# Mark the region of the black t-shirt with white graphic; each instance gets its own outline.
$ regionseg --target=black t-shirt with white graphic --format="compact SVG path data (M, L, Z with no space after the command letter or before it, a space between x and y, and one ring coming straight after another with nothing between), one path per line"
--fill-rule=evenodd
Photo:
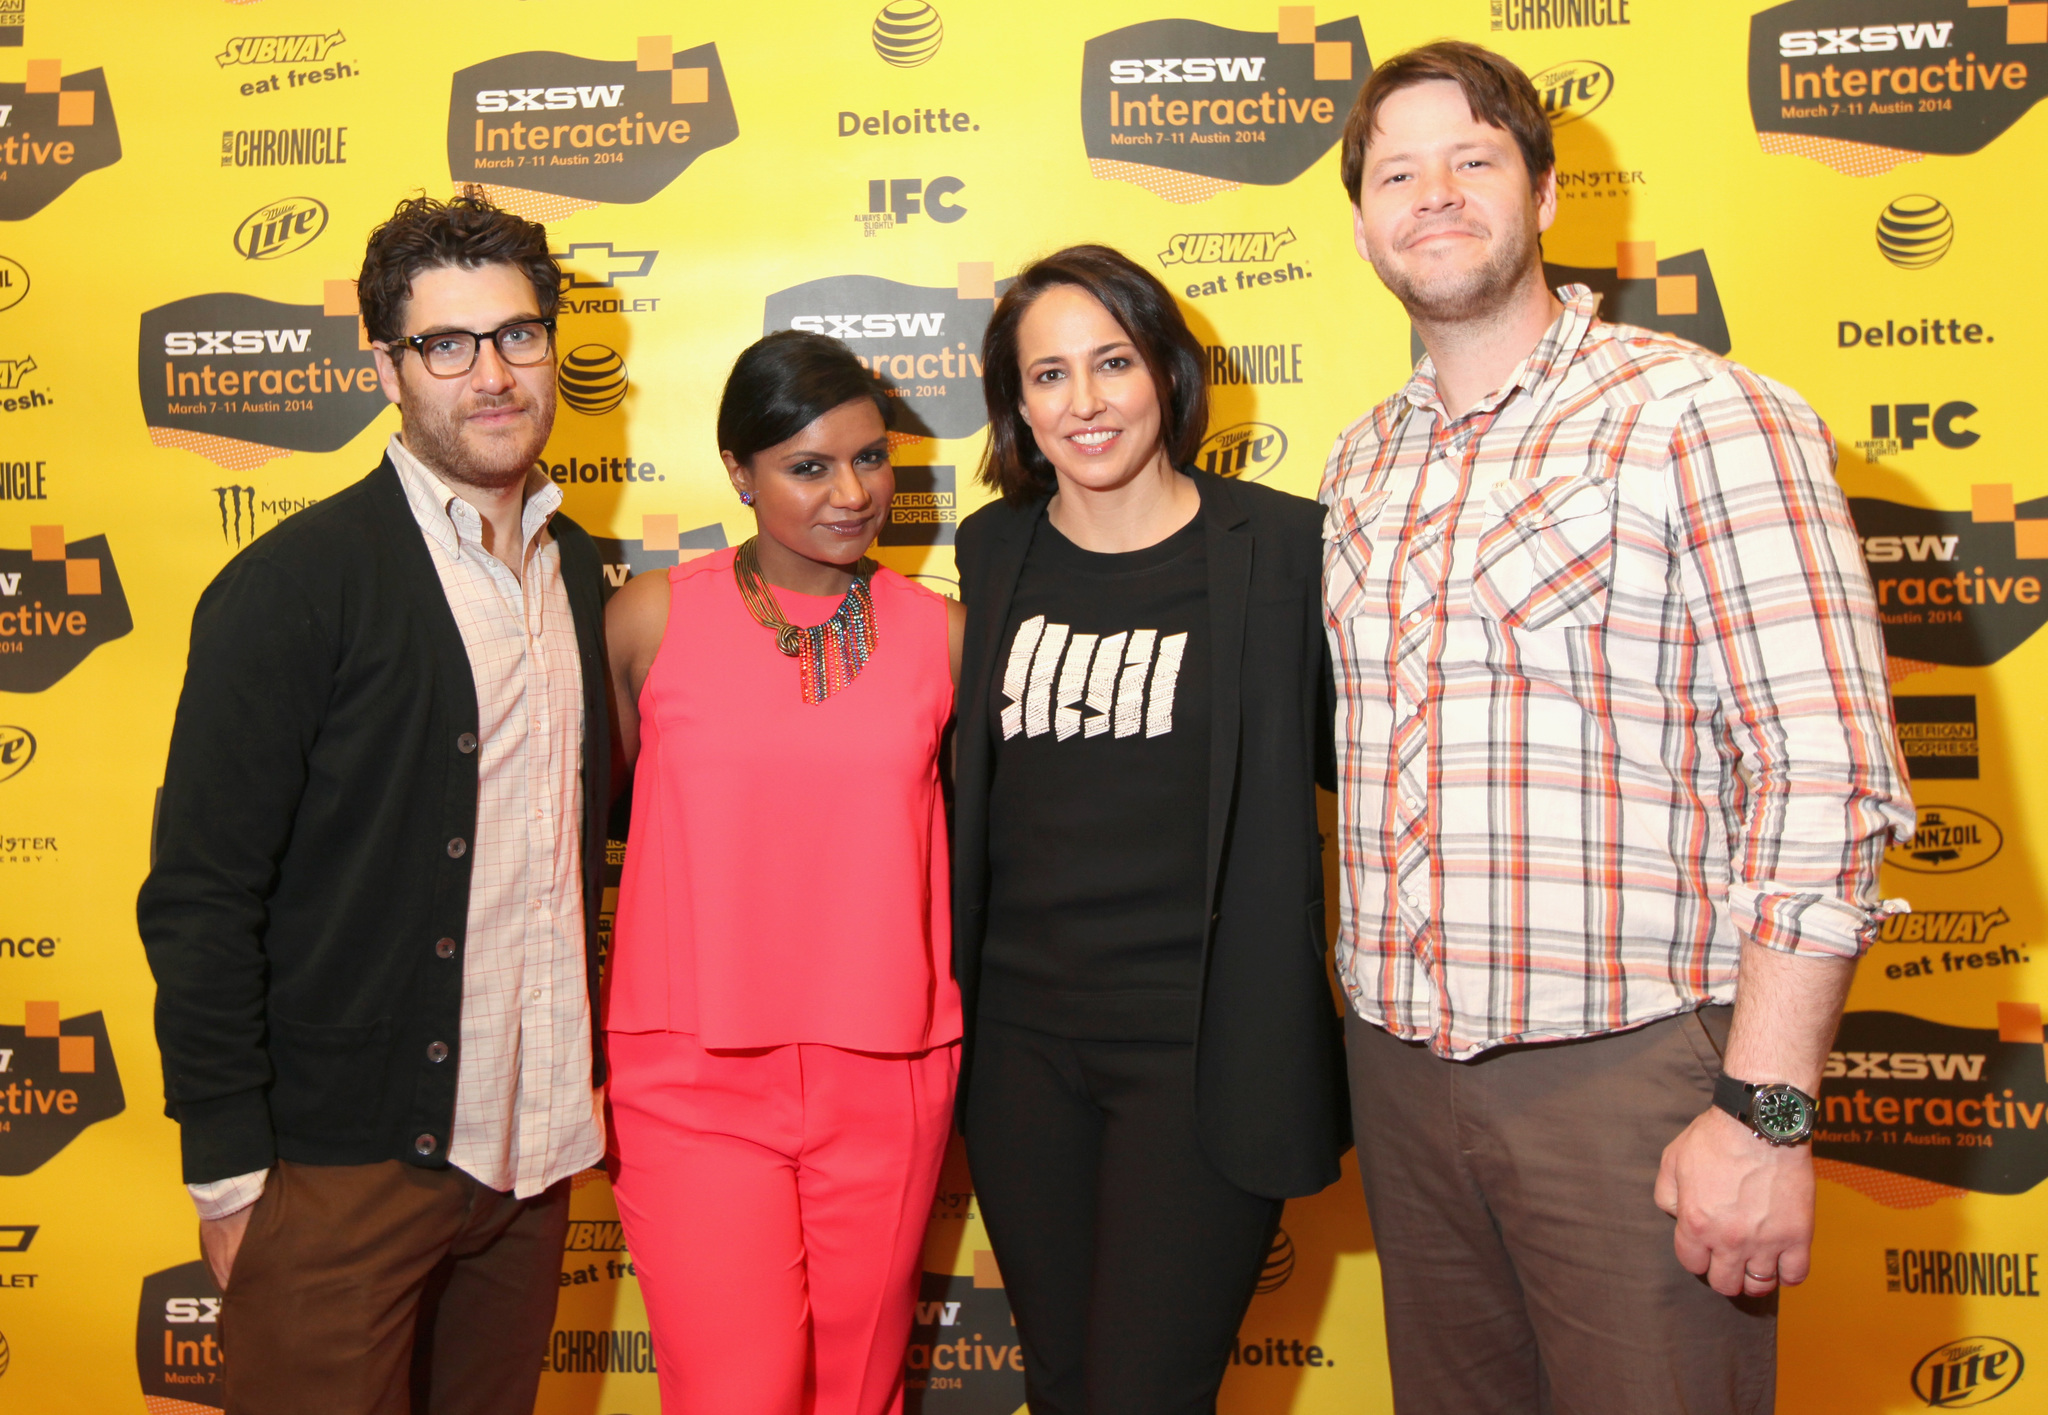
M1201 515L1155 547L1113 555L1085 551L1043 521L1034 536L999 643L991 718L995 763L989 810L990 890L979 1007L985 1016L1062 1036L1104 1040L1192 1041L1195 1035L1204 908L1211 652L1204 531Z

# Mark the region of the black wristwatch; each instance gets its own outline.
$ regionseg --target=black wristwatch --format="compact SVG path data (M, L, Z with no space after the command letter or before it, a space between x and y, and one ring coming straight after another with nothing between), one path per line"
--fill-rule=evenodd
M1774 1145L1786 1146L1800 1144L1810 1138L1816 1114L1816 1099L1795 1087L1782 1083L1760 1085L1744 1082L1724 1073L1716 1081L1713 1098L1714 1104L1747 1126L1760 1138Z

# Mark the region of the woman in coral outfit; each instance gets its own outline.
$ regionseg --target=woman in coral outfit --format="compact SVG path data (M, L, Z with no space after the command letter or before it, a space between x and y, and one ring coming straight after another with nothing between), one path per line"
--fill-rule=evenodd
M739 357L725 388L716 425L727 475L758 525L748 542L630 582L609 604L607 631L622 750L638 766L606 1004L615 1194L648 1309L666 1411L729 1415L874 1415L897 1411L925 1224L949 1130L962 1020L949 961L948 857L937 754L953 708L961 608L864 557L887 518L893 487L882 385L836 340L789 330L763 338Z

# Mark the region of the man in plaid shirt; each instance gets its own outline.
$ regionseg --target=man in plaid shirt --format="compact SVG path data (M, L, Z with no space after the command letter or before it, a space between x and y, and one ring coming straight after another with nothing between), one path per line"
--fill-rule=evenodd
M1880 622L1823 423L1792 391L1675 337L1599 322L1589 290L1544 287L1539 240L1557 205L1551 130L1529 79L1489 50L1445 41L1394 58L1370 76L1347 123L1341 163L1359 249L1406 308L1429 352L1406 387L1345 431L1325 472L1327 620L1337 671L1343 889L1339 969L1346 995L1357 1144L1382 1267L1397 1408L1413 1412L1768 1411L1774 1398L1776 1290L1806 1277L1814 1213L1809 1111L1855 964L1885 912L1875 882L1887 841L1914 826L1889 706Z

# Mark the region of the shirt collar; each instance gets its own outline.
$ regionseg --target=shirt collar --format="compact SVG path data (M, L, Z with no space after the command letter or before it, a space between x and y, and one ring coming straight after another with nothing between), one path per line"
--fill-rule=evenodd
M451 556L459 555L464 538L481 548L481 517L477 510L453 491L446 482L408 450L396 432L390 438L386 450L398 474L414 517L427 537ZM561 489L536 468L529 473L522 510L522 545L530 547L563 500Z
M1580 350L1596 318L1601 296L1583 284L1568 284L1555 291L1564 308L1504 384L1468 410L1464 417L1493 412L1517 391L1535 394L1547 383L1564 374ZM1425 354L1399 397L1416 409L1432 412L1446 425L1452 421L1441 401L1432 357Z

